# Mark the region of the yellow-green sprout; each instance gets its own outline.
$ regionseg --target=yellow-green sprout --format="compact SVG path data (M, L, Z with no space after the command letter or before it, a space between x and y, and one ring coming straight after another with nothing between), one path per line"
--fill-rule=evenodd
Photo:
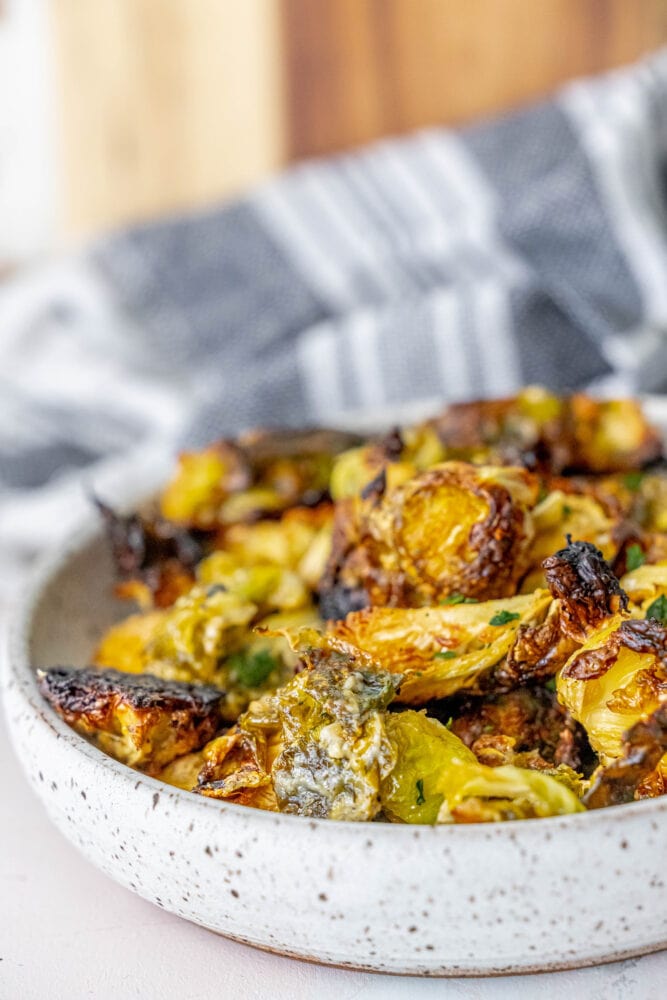
M462 741L439 722L420 712L406 711L388 715L385 724L388 737L394 748L396 763L381 784L381 800L383 811L389 819L409 823L432 823L473 822L531 818L576 813L585 809L569 785L573 784L569 775L563 780L548 773L509 765L490 767L482 765Z

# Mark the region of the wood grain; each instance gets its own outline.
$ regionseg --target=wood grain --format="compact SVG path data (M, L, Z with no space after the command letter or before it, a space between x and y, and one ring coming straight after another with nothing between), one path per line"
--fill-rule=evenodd
M289 153L294 158L330 152L385 135L437 123L459 123L508 108L545 94L567 79L626 63L667 41L667 5L664 0L321 0L316 5L306 0L283 0L288 103Z
M285 161L285 127L281 56L279 48L279 5L263 0L52 0L59 69L60 130L64 180L64 227L69 234L80 235L145 217L204 204L244 188Z

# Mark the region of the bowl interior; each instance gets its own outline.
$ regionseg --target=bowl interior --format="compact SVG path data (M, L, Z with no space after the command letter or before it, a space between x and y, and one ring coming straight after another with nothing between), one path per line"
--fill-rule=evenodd
M32 628L29 633L28 654L34 668L45 668L57 665L83 666L90 662L92 652L106 629L133 610L131 605L113 597L113 566L106 539L100 535L89 534L81 545L70 547L40 593L32 614Z

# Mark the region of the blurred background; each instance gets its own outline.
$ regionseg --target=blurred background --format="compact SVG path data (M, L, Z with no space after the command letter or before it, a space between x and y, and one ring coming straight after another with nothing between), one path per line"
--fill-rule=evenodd
M524 384L628 394L667 392L667 0L0 0L0 547L41 548L59 526L87 514L86 482L130 478L150 460L257 425L302 426L372 412L388 420L408 420L400 406L514 394Z
M121 225L205 205L238 192L290 162L353 147L381 136L404 133L421 126L465 123L546 94L568 79L629 63L667 42L666 0L240 0L0 0L0 266L5 273L42 255Z

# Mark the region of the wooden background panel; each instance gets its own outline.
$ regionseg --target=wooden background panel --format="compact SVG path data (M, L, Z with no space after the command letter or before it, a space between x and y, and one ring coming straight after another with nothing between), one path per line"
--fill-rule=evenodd
M262 0L53 0L53 16L59 72L60 145L64 168L64 225L67 233L78 236L140 218L203 204L238 190L285 162L285 128L278 2Z
M435 123L460 123L544 95L566 79L629 62L667 41L667 3L663 0L318 0L283 0L285 57L287 61L289 152L294 158L330 152L381 136Z
M435 123L460 123L545 93L567 78L627 62L667 41L667 0L51 0L59 75L58 93L65 232L79 236L129 221L204 204L240 190L290 160L350 147L377 137Z

